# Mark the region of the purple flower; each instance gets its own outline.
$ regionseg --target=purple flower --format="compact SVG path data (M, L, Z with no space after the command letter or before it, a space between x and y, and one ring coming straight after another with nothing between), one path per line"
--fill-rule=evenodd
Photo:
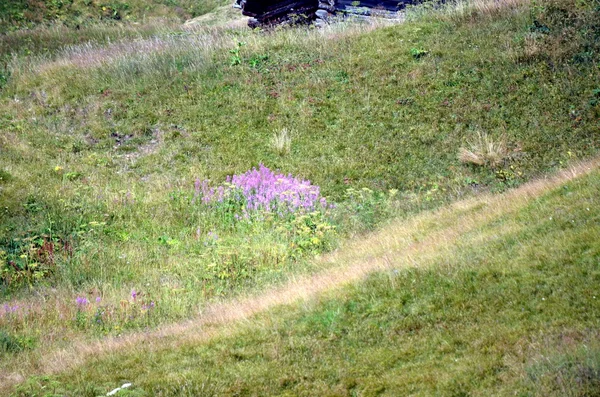
M137 298L138 294L135 289L133 291L132 289L131 296L134 301Z
M100 299L102 298L98 296L99 297L96 297L95 301L97 302L95 303L100 303L102 299Z
M81 307L85 306L90 303L89 302L87 298L83 297L78 297L77 296L76 301L77 306Z
M310 184L310 181L296 178L291 175L276 174L261 163L258 169L254 168L244 173L227 177L225 186L209 187L208 181L198 182L195 185L196 192L202 195L202 202L206 204L214 204L223 203L227 198L228 202L232 200L239 203L244 217L249 217L250 213L263 211L272 212L281 216L291 213L313 211L317 209L326 209L328 205L327 200L320 195L320 187Z
M200 179L197 178L195 181L194 186L195 193L194 194L194 198L198 196L200 194L201 188L201 183Z

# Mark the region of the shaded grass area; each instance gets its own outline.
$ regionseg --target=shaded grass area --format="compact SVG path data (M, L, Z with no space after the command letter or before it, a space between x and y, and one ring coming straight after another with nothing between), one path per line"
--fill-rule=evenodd
M208 13L229 2L220 0L191 1L187 0L155 0L149 1L129 0L11 0L0 3L0 33L47 24L60 24L78 29L82 26L100 21L109 21L146 22L147 19L158 18L169 18L181 21Z
M600 174L596 171L514 208L514 212L496 217L463 234L456 242L439 245L438 255L412 258L419 266L407 270L402 262L397 268L371 276L368 280L327 294L317 300L276 309L224 330L222 335L202 344L190 343L162 349L159 341L102 358L56 377L30 379L15 395L32 395L45 388L59 395L98 395L127 382L133 382L132 395L399 395L565 395L574 396L595 395L599 389L599 347L597 341L600 311L596 286L600 280L600 216L597 193L600 186Z
M178 25L166 21L141 25L112 23L108 22L85 27L81 29L75 29L60 25L44 26L28 30L21 30L4 34L0 43L0 58L5 73L11 72L8 64L14 57L37 56L46 56L50 58L62 49L66 47L85 44L91 42L98 44L108 44L116 41L141 39L161 32L176 29ZM0 88L7 84L9 75L7 75Z

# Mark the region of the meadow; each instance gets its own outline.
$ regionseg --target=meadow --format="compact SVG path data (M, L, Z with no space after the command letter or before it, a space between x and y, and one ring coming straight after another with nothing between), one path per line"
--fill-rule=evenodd
M267 292L304 277L344 268L345 262L329 259L348 251L347 263L385 256L374 238L405 224L408 240L424 240L460 223L459 214L443 212L454 204L477 199L482 207L530 182L597 155L600 136L600 4L596 1L426 3L406 10L405 22L345 20L319 29L307 26L252 30L239 25L223 2L73 2L11 3L0 8L0 369L4 392L40 396L54 387L60 395L94 395L123 378L136 380L132 395L197 395L206 384L205 394L303 394L314 389L341 395L376 394L376 383L384 383L371 365L394 358L391 350L406 341L405 357L421 359L399 384L401 366L390 363L389 384L379 391L450 395L485 394L483 390L559 393L598 390L597 302L590 296L598 271L597 172L541 193L532 203L522 202L494 219L486 218L454 242L439 243L439 251L423 252L425 269L387 271L325 296L320 302L274 309L207 341L172 346L150 343L149 351L128 344L126 353L109 352L95 361L90 356L56 378L32 377L58 371L46 362L58 352L143 335L200 318L218 305ZM517 307L537 307L538 289L551 284L550 291L573 292L547 303L548 310L518 313ZM162 371L174 371L173 379L140 380L149 359ZM589 382L568 371L563 386L556 384L558 365L577 368L582 359ZM557 361L527 367L545 342ZM208 369L200 376L177 363L201 364ZM556 340L566 335L574 341L565 352ZM448 329L449 348L441 347L441 329ZM322 361L308 359L314 348L323 349ZM470 365L451 364L459 351ZM288 349L265 358L256 351ZM568 216L570 224L544 221ZM195 24L182 24L183 20L200 15ZM242 351L230 360L222 351ZM484 339L475 350L467 341Z

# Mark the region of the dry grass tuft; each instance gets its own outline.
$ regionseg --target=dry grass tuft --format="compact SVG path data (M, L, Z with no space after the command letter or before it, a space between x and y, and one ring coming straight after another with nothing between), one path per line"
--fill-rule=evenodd
M271 146L274 151L278 154L282 156L287 154L291 151L292 138L291 134L287 128L284 128L279 131L275 131L271 139Z
M459 160L464 163L473 164L480 166L488 166L494 168L498 166L508 157L510 152L508 148L505 135L501 135L498 140L495 140L486 133L484 132L478 132L476 138L469 142L469 148L460 148L459 155Z

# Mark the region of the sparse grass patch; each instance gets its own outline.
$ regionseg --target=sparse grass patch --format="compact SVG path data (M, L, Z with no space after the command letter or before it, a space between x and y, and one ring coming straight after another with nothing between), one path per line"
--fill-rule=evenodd
M597 329L584 332L565 332L558 336L551 337L557 345L546 346L542 345L541 351L533 352L533 357L529 357L528 364L525 368L526 376L524 384L529 387L533 395L540 396L556 395L573 397L578 396L596 396L600 391L600 348L598 344L598 338Z

